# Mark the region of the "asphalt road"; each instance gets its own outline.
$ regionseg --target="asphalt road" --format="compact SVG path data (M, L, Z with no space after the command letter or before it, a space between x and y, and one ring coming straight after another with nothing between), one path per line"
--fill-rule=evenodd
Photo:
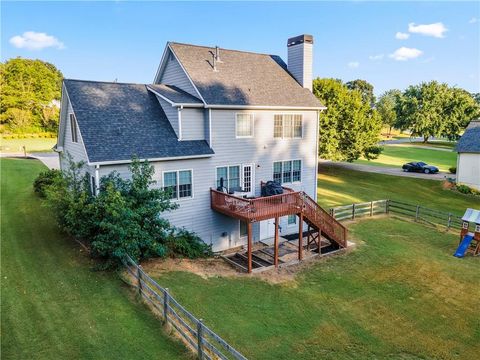
M321 172L321 167L327 165L351 170L360 171L390 175L407 177L414 178L436 180L441 181L447 178L455 178L455 175L450 173L440 172L436 174L428 174L408 172L404 172L401 168L397 167L383 167L360 164L349 163L343 162L334 162L326 160L321 160L319 163L319 172Z

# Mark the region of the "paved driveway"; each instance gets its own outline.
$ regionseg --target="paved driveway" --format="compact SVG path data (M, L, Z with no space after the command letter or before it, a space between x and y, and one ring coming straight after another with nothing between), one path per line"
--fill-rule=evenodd
M321 168L326 165L336 167L359 171L390 175L424 179L437 180L441 181L447 178L455 178L455 175L450 173L440 172L436 174L429 174L404 172L398 167L383 167L360 164L349 163L343 162L334 162L326 160L321 160L319 163L319 172L321 172Z
M53 169L60 169L59 160L59 156L57 153L53 152L48 152L44 153L27 153L27 157L30 158L34 158L39 160L47 166L48 168ZM2 153L1 156L4 157L16 157L23 158L25 154L17 153Z

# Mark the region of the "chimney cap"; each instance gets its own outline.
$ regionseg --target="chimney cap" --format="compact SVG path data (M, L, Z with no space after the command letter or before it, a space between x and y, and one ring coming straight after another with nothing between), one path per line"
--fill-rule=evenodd
M288 39L287 43L287 47L288 47L300 44L302 43L306 43L313 44L313 37L312 35L304 34L302 35L296 36Z

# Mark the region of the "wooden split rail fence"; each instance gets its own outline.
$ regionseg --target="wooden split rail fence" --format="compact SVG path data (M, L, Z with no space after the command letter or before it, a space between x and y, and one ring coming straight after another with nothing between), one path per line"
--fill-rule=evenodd
M204 324L201 319L198 319L189 312L177 301L169 294L168 288L163 288L148 275L145 272L140 265L136 264L129 256L124 263L126 269L133 279L132 285L136 288L139 294L153 307L155 312L163 319L164 323L172 326L190 348L197 353L199 359L205 359L209 360L218 359L226 360L230 359L243 360L248 360L224 340Z
M462 225L461 217L451 213L435 210L419 205L410 204L393 200L379 200L375 201L353 204L331 208L329 213L337 220L353 220L360 217L370 217L376 215L393 213L416 219L415 221L422 221L434 225L441 225L450 228L460 229Z

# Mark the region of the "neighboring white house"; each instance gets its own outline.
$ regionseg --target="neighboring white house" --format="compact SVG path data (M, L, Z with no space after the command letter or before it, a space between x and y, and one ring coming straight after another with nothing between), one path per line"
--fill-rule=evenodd
M130 176L128 166L134 154L153 163L157 185L172 191L172 200L179 203L179 208L163 215L175 225L195 232L216 251L244 245L250 240L257 241L274 236L274 219L253 220L246 223L239 214L233 216L213 210L212 199L221 182L230 192L242 190L242 195L253 197L261 195L261 182L274 180L296 191L302 191L316 201L317 192L318 136L319 114L324 107L312 93L312 56L313 38L307 34L288 39L288 66L278 56L171 42L167 43L153 84L129 84L74 80L63 80L61 114L57 150L60 154L61 168L65 168L65 152L71 154L75 161L85 161L94 191L98 191L100 178L114 170L126 177ZM281 235L299 232L298 213L283 212L279 222ZM322 213L309 224L319 223ZM229 208L242 209L237 204Z
M471 122L458 142L456 149L458 153L457 162L457 183L466 185L475 189L480 190L480 119L471 121Z

